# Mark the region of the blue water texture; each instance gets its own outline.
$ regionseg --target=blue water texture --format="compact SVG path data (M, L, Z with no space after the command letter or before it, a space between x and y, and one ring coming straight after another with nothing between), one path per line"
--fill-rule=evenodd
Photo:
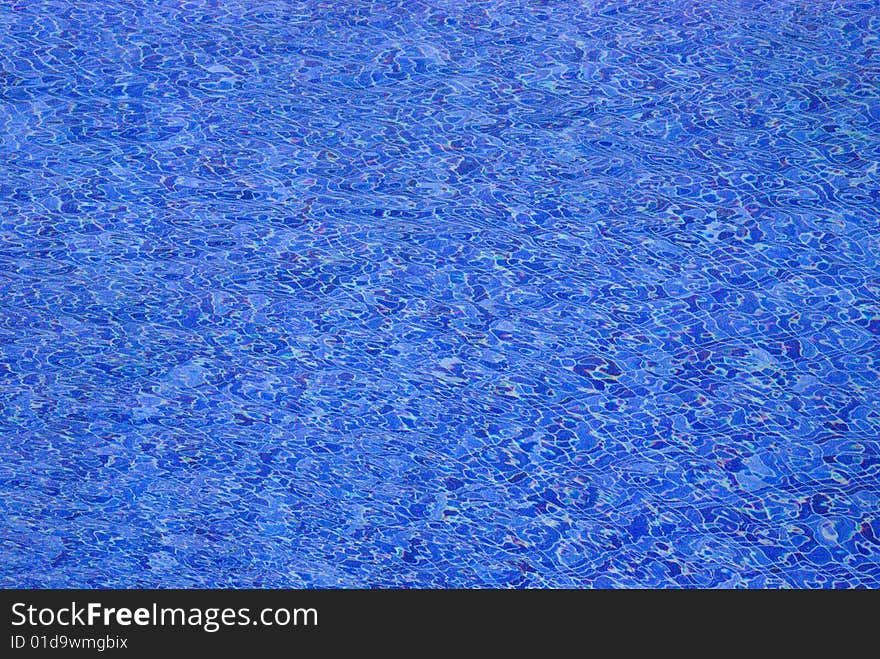
M880 2L765 0L511 0L131 1L9 0L0 14L0 587L586 588L879 588L880 564Z

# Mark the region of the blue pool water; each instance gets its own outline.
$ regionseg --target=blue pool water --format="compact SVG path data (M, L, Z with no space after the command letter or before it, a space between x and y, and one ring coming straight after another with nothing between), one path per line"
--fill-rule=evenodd
M318 2L11 0L0 8L0 586L29 587L879 587L880 565L880 3L773 0Z

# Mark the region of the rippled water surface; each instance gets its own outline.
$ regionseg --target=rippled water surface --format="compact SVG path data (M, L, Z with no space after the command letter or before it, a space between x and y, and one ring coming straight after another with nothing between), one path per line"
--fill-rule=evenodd
M879 2L693 1L180 2L13 0L0 10L0 585L31 587L370 587L880 587L880 6Z

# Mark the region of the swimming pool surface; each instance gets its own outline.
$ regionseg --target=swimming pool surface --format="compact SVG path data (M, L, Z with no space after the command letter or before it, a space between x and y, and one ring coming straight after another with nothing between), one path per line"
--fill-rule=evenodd
M86 2L13 0L0 9L0 586L15 587L880 587L880 3L765 1L558 1Z

